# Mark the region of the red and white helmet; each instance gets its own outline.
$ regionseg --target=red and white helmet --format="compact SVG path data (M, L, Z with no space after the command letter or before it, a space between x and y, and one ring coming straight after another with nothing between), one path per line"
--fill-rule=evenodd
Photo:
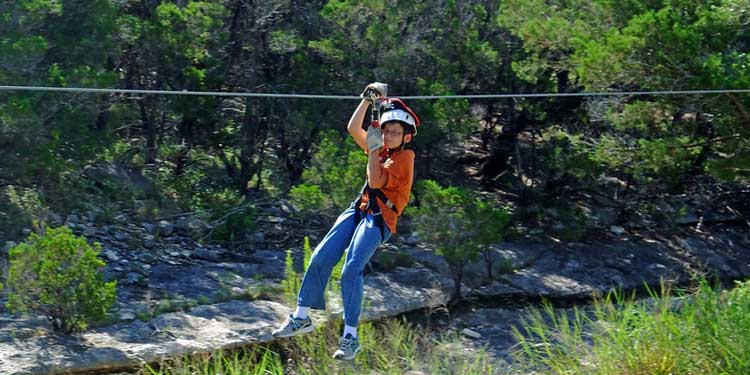
M389 121L397 121L409 126L405 126L405 130L416 136L417 132L417 128L420 124L420 121L416 114L400 99L396 98L384 98L380 104L380 115L379 124L382 125Z

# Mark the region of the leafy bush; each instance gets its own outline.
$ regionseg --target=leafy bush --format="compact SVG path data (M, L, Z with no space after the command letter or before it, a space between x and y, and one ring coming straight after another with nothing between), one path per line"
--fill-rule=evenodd
M293 187L290 191L291 202L302 212L313 212L322 208L322 202L328 201L328 196L321 190L320 186L306 183L302 183Z
M437 182L430 180L422 180L416 185L421 198L420 207L410 209L411 214L415 217L418 232L421 238L433 244L438 254L445 258L451 269L455 284L454 300L459 299L465 264L474 261L482 254L482 250L489 251L486 246L501 239L503 230L509 219L509 215L505 210L497 208L471 195L468 190L452 186L442 187Z
M256 228L255 221L257 217L257 208L233 189L227 188L220 191L213 192L202 197L205 212L203 215L212 228L210 232L210 238L213 240L227 243L239 241L243 241L246 237L254 232Z
M105 282L100 271L106 263L97 257L102 248L98 243L92 248L83 237L76 237L68 227L51 228L43 235L32 233L26 241L10 249L10 265L7 279L8 299L7 308L14 313L40 313L48 317L52 322L54 329L69 333L73 331L85 329L89 324L102 321L114 303L116 282Z
M49 208L43 203L39 193L33 189L23 188L16 189L15 187L9 186L6 191L8 196L12 202L28 216L30 217L32 226L36 230L41 230L44 226L49 210Z
M354 142L349 136L342 140L338 132L331 130L324 135L310 162L310 166L303 171L301 184L294 186L291 190L291 202L303 212L314 213L320 212L333 215L344 209L355 199L358 192L365 180L367 156Z
M22 229L30 227L39 218L32 212L37 211L34 207L38 201L38 196L31 190L24 191L13 186L6 186L0 195L0 232L4 233L10 238L17 238L21 236ZM29 205L32 201L33 204Z

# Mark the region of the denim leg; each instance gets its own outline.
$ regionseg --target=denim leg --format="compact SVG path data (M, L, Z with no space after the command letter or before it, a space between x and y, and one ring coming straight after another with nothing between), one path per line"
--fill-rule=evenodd
M345 324L353 327L357 327L362 304L364 279L363 275L365 267L376 250L379 246L390 238L391 234L387 227L385 227L383 240L381 242L381 231L375 223L373 216L368 214L358 225L347 250L346 260L342 272L341 283L341 287L344 310L344 318Z
M317 246L313 253L304 275L298 296L297 304L315 309L321 310L325 309L325 300L324 295L326 286L329 280L333 268L342 257L344 251L350 243L357 224L354 217L355 212L353 208L349 208L340 215L335 223L324 238Z

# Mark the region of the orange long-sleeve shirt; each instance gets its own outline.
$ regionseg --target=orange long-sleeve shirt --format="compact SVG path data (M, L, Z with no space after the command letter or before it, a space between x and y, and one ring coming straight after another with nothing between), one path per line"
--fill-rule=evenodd
M388 152L384 147L380 154L386 181L380 189L390 201L394 204L399 212L395 212L389 208L379 198L375 198L381 210L384 221L392 234L396 232L398 218L402 213L409 201L413 180L414 165L415 153L411 150L403 150L395 152L388 156ZM363 194L360 209L361 211L366 209L369 198L367 194Z

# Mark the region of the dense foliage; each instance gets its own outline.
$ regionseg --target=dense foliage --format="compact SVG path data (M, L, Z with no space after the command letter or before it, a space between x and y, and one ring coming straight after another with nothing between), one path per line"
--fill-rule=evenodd
M369 81L389 82L392 95L715 89L746 89L750 80L747 51L750 38L750 6L744 1L513 1L314 1L310 2L215 0L193 1L96 1L10 0L0 3L0 82L5 85L126 88L131 89L356 94ZM344 142L344 126L355 102L289 99L0 91L0 225L8 237L19 237L21 229L38 219L36 212L130 208L148 218L181 211L224 210L253 199L291 197L302 211L334 212L349 203L364 177L364 167L355 166L363 158L351 143ZM411 101L425 123L413 145L418 157L417 178L433 178L445 184L468 180L456 163L473 162L474 178L518 207L559 205L574 193L597 187L604 175L621 182L613 194L621 211L640 194L685 192L697 178L709 176L747 184L750 168L748 96L744 94L709 94ZM234 222L213 233L216 239L235 241L247 234L248 219L219 212L212 219L231 218ZM104 181L93 172L104 164L144 183L124 190L122 181ZM12 192L37 196L35 205L18 206ZM449 151L458 149L475 152L469 158ZM539 219L529 210L521 219ZM563 207L575 217L577 208Z

